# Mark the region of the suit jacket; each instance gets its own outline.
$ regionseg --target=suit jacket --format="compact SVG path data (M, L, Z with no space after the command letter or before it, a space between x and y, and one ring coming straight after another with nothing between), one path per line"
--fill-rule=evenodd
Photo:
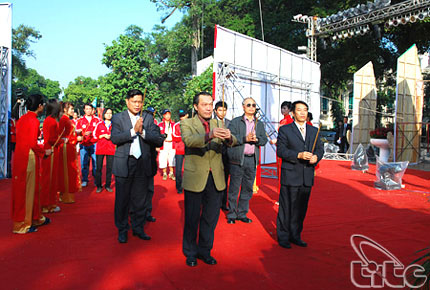
M215 185L218 191L226 189L224 168L222 160L222 147L224 142L220 138L215 138L205 143L205 128L197 115L193 118L181 121L180 126L183 141L185 145L185 156L183 180L183 189L194 192L202 192L205 188L210 171L211 171L214 179ZM221 123L214 119L210 119L210 129L223 126ZM236 138L232 134L232 142L227 145L229 146L234 146L237 142Z
M246 124L244 119L244 115L232 119L229 128L232 134L236 137L239 145L233 148L228 148L227 152L230 163L242 166L244 162L244 152L246 140ZM259 150L260 146L264 146L267 142L267 137L263 122L257 121L257 124L255 132L258 140L259 141L248 144L255 144L255 153L254 157L255 161L255 165L259 163L259 156L260 158Z
M112 171L115 176L122 177L128 177L128 160L130 153L130 147L134 139L131 136L132 123L128 111L126 110L113 116L112 121L111 141L117 146L115 152ZM151 177L155 175L157 171L156 156L157 156L156 147L161 147L163 143L164 139L158 126L154 124L153 116L145 111L142 113L143 123L143 127L145 131L145 137L138 135L140 145L141 153L139 168L143 168L143 172L137 173L140 175Z
M312 186L314 182L314 169L317 163L322 159L324 152L323 145L319 136L315 147L314 154L318 156L318 161L314 164L309 164L309 161L297 158L298 153L304 151L311 152L312 148L318 129L310 125L306 124L306 136L304 141L300 132L295 123L291 123L280 127L277 142L277 153L278 157L282 158L281 175L281 184L289 186Z

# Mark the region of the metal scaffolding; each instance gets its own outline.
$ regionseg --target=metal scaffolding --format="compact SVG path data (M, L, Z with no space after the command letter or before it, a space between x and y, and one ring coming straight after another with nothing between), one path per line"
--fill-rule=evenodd
M9 126L8 119L8 110L9 106L8 93L8 67L8 59L9 48L1 46L0 49L0 178L6 178L7 176L8 136Z
M244 81L260 82L300 91L304 93L307 103L311 102L310 101L311 88L312 84L307 82L290 79L273 74L248 68L224 62L219 64L216 83L219 87L218 91L223 92L227 90L238 94L243 101L247 96L242 92L244 87L243 85ZM259 122L263 123L268 139L276 139L278 134L277 130L272 122L262 108L262 106L257 102L257 112L256 117ZM262 170L262 177L271 178L277 178L276 167L265 166L261 166ZM228 100L229 105L231 105L230 109L234 112L234 116L239 115L239 110L242 108L236 108L233 100ZM269 144L276 155L276 145L269 143Z

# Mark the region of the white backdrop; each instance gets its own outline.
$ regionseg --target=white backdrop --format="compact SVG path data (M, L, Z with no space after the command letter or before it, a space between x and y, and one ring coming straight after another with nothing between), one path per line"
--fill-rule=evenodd
M303 56L298 55L270 44L227 29L217 25L215 29L214 58L214 86L213 90L215 101L221 100L224 92L224 99L228 106L227 118L231 119L243 114L242 105L242 97L253 97L272 125L277 129L280 121L283 117L280 111L280 104L284 101L291 101L302 100L308 103L314 118L313 123L318 125L320 114L320 65ZM271 145L266 145L262 152L262 164L276 163L276 154ZM230 71L230 77L226 80L225 75ZM233 80L234 76L238 77Z

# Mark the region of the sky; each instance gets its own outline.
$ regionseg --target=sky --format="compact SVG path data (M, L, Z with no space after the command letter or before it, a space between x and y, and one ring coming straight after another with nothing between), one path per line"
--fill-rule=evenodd
M149 0L124 0L120 1L108 0L76 0L72 1L66 0L28 0L4 1L0 1L13 3L12 12L12 25L14 29L21 24L32 27L39 31L42 36L37 42L31 44L30 49L34 51L36 58L26 58L27 67L36 69L41 76L60 82L60 87L65 88L78 76L90 77L94 79L109 72L108 68L101 61L103 56L105 44L109 45L122 34L129 25L136 25L142 28L148 34L156 24L161 24L161 18L166 15L166 11L157 11L157 6ZM182 14L176 10L175 13L163 24L170 28L181 19Z

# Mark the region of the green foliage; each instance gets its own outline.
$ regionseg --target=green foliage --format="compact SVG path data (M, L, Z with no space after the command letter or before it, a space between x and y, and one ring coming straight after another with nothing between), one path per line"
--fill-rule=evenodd
M25 63L24 56L31 57L35 57L34 51L30 50L30 45L40 39L42 36L38 31L31 27L26 26L22 24L15 29L12 29L12 60L13 66L12 71L13 79L25 76L27 72Z
M36 94L40 94L44 95L48 99L54 98L58 99L61 92L60 85L58 81L53 81L49 79L46 79L42 76L38 74L36 70L32 69L27 69L26 75L14 81L12 87L12 92L13 96L16 96L16 90L22 90L25 95Z
M200 75L195 77L188 82L186 87L185 92L181 101L181 108L185 109L189 111L192 109L193 99L196 94L203 91L207 92L212 94L213 80L212 74L213 70L212 64L205 72Z
M79 76L74 81L69 83L68 87L64 91L64 95L63 100L72 102L75 106L75 110L81 112L81 116L83 113L83 108L86 103L92 103L95 98L98 98L99 102L101 99L101 90L99 87L99 82L89 77Z

